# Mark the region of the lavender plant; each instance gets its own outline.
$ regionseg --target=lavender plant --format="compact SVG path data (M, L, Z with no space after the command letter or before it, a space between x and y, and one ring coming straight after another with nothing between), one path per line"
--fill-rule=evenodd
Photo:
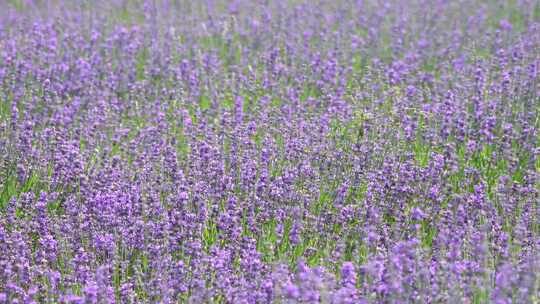
M25 1L0 1L0 303L540 303L540 2L532 0L453 1L429 0L169 1L165 0Z

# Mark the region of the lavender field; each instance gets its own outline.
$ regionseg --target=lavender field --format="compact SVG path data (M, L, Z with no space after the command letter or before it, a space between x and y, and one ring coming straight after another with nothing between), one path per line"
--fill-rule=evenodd
M49 0L0 0L0 303L540 303L540 0L197 0Z

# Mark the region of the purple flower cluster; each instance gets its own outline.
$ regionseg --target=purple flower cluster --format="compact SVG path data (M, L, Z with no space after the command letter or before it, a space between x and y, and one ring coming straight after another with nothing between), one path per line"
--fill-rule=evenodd
M536 0L498 1L389 0L297 1L206 0L202 1L26 1L0 1L0 303L537 303L540 297L540 4Z

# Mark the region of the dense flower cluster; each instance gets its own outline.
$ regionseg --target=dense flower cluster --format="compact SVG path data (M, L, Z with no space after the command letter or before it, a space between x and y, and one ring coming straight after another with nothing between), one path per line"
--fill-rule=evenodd
M399 0L155 1L27 1L0 1L0 303L510 303L540 302L540 4L537 0L493 1Z

